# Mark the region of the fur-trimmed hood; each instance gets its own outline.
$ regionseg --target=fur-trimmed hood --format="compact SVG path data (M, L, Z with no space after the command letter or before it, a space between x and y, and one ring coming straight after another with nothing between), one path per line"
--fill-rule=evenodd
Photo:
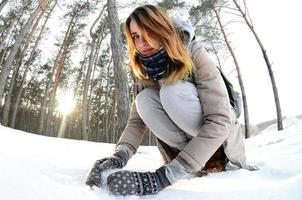
M177 29L181 32L182 32L183 38L182 38L185 45L188 46L195 37L195 30L194 28L188 20L184 20L180 18L172 18L174 24Z

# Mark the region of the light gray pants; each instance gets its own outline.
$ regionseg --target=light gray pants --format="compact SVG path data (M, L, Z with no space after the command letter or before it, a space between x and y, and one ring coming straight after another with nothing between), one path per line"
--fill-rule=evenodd
M186 81L178 81L173 84L162 86L159 90L151 87L145 89L138 94L136 98L136 104L137 110L141 118L149 129L161 140L170 146L181 150L186 146L189 141L199 133L202 125L202 109L200 100L195 85Z

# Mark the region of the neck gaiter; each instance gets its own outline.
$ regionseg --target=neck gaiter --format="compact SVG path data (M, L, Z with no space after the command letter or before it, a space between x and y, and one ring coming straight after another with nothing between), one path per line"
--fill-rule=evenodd
M161 48L149 56L143 55L139 53L138 56L145 71L149 78L155 81L157 81L164 77L166 75L168 66L168 55L164 48Z

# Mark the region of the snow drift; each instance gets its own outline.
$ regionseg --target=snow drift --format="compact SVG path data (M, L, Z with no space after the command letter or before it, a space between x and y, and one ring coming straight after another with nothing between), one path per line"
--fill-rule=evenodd
M85 185L86 178L95 160L109 156L113 153L115 145L110 144L46 137L28 133L0 126L0 200L69 200L76 200L125 199L124 197L117 197L112 195L105 189L95 188L91 189ZM279 199L296 200L301 199L302 193L302 119L292 118L285 121L285 130L277 132L274 124L255 137L246 140L246 147L248 163L259 167L259 171L233 170L210 174L204 177L181 181L173 185L156 195L143 197L143 199L176 199L182 200L201 199L205 200L214 199L234 200L239 199L251 200L258 199ZM137 153L129 162L126 169L143 171L154 170L162 164L159 153L155 147L141 146ZM136 196L131 196L126 199L142 199Z

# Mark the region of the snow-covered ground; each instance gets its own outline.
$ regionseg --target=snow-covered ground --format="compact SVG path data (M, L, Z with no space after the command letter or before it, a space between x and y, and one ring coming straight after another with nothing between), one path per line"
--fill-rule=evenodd
M126 197L114 197L105 190L96 188L92 189L85 185L85 179L96 159L111 156L115 145L100 143L54 138L36 135L0 126L0 200L70 200L140 199L142 198L134 196ZM156 195L144 197L142 199L160 199L165 200L170 199L177 200L204 199L256 200L270 199L277 200L302 200L302 119L293 118L285 121L286 129L279 132L273 127L268 128L261 134L250 139L246 140L247 156L249 164L256 165L261 169L257 171L237 170L213 174L204 177L181 181L168 188ZM156 147L140 147L138 153L128 162L127 169L139 170L143 171L154 170L162 164Z

